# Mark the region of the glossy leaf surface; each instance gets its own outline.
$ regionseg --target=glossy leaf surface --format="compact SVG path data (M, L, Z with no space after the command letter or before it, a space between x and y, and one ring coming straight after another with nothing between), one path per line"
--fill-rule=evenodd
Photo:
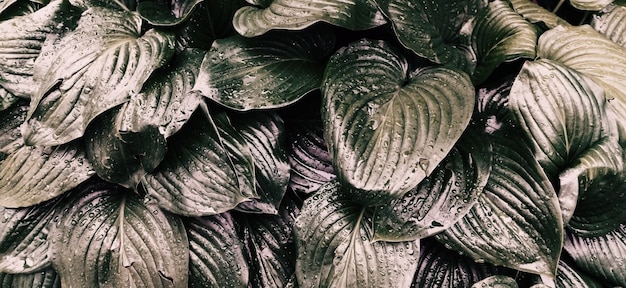
M143 1L138 1L136 9L138 14L149 23L156 26L174 26L180 24L189 18L191 14L198 5L205 0L195 0L173 1L145 0Z
M568 26L569 23L555 14L550 11L539 5L535 2L530 0L510 0L511 5L516 12L521 15L531 23L542 23L546 25L550 29L555 27L559 25Z
M41 271L25 274L14 274L0 273L0 286L5 287L11 287L48 288L61 288L61 283L59 275L55 272L53 268L50 267Z
M332 164L332 160L326 143L323 138L323 131L321 127L314 125L299 125L289 130L290 134L290 146L289 161L291 168L290 182L289 185L294 192L311 193L317 191L323 184L336 178Z

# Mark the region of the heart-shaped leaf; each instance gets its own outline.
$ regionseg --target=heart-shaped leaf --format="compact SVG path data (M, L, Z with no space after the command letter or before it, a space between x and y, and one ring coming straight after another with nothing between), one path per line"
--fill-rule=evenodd
M290 146L289 161L291 168L290 182L289 185L293 191L301 193L311 193L317 191L323 184L336 178L332 164L332 160L325 141L323 137L323 130L320 126L303 124L301 125L295 125L289 130L290 134Z
M534 1L530 0L509 0L513 8L517 13L521 15L528 21L532 23L542 23L546 25L550 29L560 25L566 26L570 24L569 23L555 14L541 6Z
M604 9L592 18L591 25L595 30L604 35L609 39L615 43L623 47L626 46L626 31L623 30L620 25L626 16L626 6L618 5L609 5Z
M68 16L63 14L68 8L67 1L56 0L43 8L33 13L8 20L0 22L0 60L0 86L6 89L14 95L29 98L34 94L33 67L36 59L39 55L42 46L48 34L56 31L58 25L63 18Z
M380 241L372 242L373 233L371 221L371 213L366 207L353 203L341 187L338 181L332 181L321 187L319 191L305 201L300 214L297 219L294 232L297 242L297 251L296 274L299 285L303 287L409 287L419 258L419 240L407 242L386 242Z
M489 3L487 8L480 11L476 16L473 22L472 28L471 39L472 46L477 58L477 65L472 76L473 83L482 83L489 77L497 66L504 62L516 60L520 58L535 58L538 33L534 26L516 12L508 1L498 0Z
M259 36L273 29L300 30L310 26L320 21L353 30L363 30L383 25L386 21L373 2L366 0L340 1L308 0L304 2L300 0L270 0L266 1L256 1L255 6L246 6L238 10L232 19L235 30L240 34L247 37Z
M152 29L142 34L141 18L135 13L117 11L101 8L91 8L83 13L75 30L68 32L55 41L50 41L48 47L42 48L42 55L35 64L34 76L38 84L37 90L32 99L27 124L24 128L24 137L27 144L34 145L45 145L50 146L62 144L82 136L88 124L98 115L128 100L131 94L140 92L144 83L155 69L163 65L174 52L174 35Z
M326 69L322 89L323 99L322 118L324 122L326 136L339 180L356 189L358 194L355 198L371 204L399 197L414 187L430 174L450 150L467 126L474 107L474 90L467 74L449 68L433 67L421 69L412 79L407 79L407 61L386 42L363 39L339 50L331 59Z
M0 273L0 283L2 283L3 287L18 287L41 288L61 288L61 282L59 276L54 269L50 267L41 271L25 274L14 274Z
M62 287L80 286L119 287L135 284L144 287L188 287L188 271L189 255L188 242L183 224L180 217L163 212L153 203L146 203L138 196L130 191L106 185L92 185L70 199L58 215L58 219L52 225L49 235L51 258L54 269L60 273Z
M601 10L610 4L614 2L614 0L569 0L570 4L575 8L580 10L595 11L599 11Z
M143 1L138 1L136 9L137 13L145 20L152 25L157 26L175 26L187 20L198 5L205 0L191 0L173 1L151 0L145 0Z
M265 109L283 107L296 101L311 91L319 88L323 74L324 66L323 60L334 48L334 35L332 30L317 29L306 31L309 33L277 32L255 38L249 39L238 35L216 40L202 62L198 79L193 89L199 91L205 96L229 108L242 111L254 109Z
M547 177L523 141L511 134L495 138L493 144L493 164L490 176L483 192L468 214L452 227L437 235L437 239L477 261L483 261L523 271L554 276L562 247L563 227L557 196Z

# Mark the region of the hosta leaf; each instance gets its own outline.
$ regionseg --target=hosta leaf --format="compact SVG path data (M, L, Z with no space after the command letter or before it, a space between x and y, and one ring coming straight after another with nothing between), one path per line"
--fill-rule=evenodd
M504 137L495 138L493 145L493 164L490 176L483 192L468 214L453 226L437 236L439 240L456 250L477 260L528 272L554 276L562 245L563 227L557 196L548 179L530 151L520 139L511 139L514 134Z
M249 270L244 253L243 243L238 236L234 220L230 213L223 213L207 217L197 218L193 218L186 221L187 231L187 235L189 240L190 258L190 286L188 287L234 287L248 287L249 277Z
M539 5L535 1L527 0L509 0L513 8L517 13L521 15L528 21L532 23L542 23L546 25L550 29L560 25L566 26L570 24L569 23L555 14L550 11Z
M567 253L571 255L578 267L592 275L596 276L602 280L611 282L614 285L626 286L626 224L621 224L618 228L603 236L593 237L582 237L567 233L564 248Z
M505 130L511 126L511 114L508 105L510 90L514 79L509 75L502 79L491 81L486 85L481 85L477 90L477 103L475 109L475 113L473 117L476 122L484 127L484 132L491 134L495 133L501 130Z
M12 6L16 4L16 3L21 1L16 0L3 0L1 1L0 2L0 16L3 13Z
M383 205L376 210L373 220L374 240L395 241L405 241L423 238L436 234L448 228L465 215L476 202L488 178L491 164L490 144L474 132L469 132L459 140L459 144L454 148L429 177L425 178L417 187L389 205Z
M20 127L26 118L28 107L28 103L23 103L17 104L6 110L0 112L0 162L10 154L11 154L24 145L22 140Z
M83 13L74 31L68 32L50 45L35 64L35 79L40 83L36 93L32 98L28 124L24 128L24 136L26 143L33 145L55 145L62 144L82 136L88 124L98 115L128 100L131 94L141 91L143 84L153 71L164 64L174 52L174 35L152 29L142 34L141 18L133 12L122 12L101 8L91 8Z
M189 216L201 216L217 214L230 210L240 203L256 196L254 185L254 167L251 153L245 142L232 126L224 113L216 113L212 119L206 119L200 114L196 114L183 129L169 139L168 153L157 169L150 174L146 175L146 180L142 182L150 195L156 199L161 207L177 214Z
M33 72L35 60L39 55L43 44L48 34L54 32L62 19L68 16L63 13L67 8L67 4L65 1L57 0L34 13L0 22L0 60L0 86L15 95L28 98L34 93L35 82L33 80Z
M407 79L407 62L386 42L363 39L339 50L331 59L326 69L322 89L323 99L322 118L324 122L325 132L338 177L343 182L357 189L357 198L365 202L383 201L399 197L414 187L433 171L437 165L448 153L468 124L474 106L474 90L468 76L462 72L442 67L433 67L421 69L412 79Z
M175 26L187 20L198 5L205 0L191 0L173 1L151 0L145 0L143 1L138 1L136 9L138 14L145 20L152 25L157 26Z
M290 146L289 161L291 168L290 182L289 185L293 191L303 193L311 193L317 191L323 184L336 178L332 164L332 160L323 136L322 126L308 125L303 124L292 127L290 131Z
M419 257L419 241L403 242L386 242L380 241L372 242L373 233L371 223L371 214L368 209L349 200L338 181L333 181L321 187L319 191L305 201L300 214L297 219L294 232L297 241L298 257L296 264L296 274L299 285L303 287L406 287L410 285Z
M517 283L514 278L508 276L502 275L495 275L484 279L472 285L471 288L518 288Z
M56 197L72 189L95 174L93 168L87 160L81 142L74 142L54 147L44 147L22 146L0 163L0 206L16 208L31 206Z
M2 87L0 87L0 111L3 111L7 109L17 102L18 102L20 98L19 98L12 93Z
M622 47L626 47L626 31L620 23L623 23L626 17L626 7L621 5L610 5L592 17L591 25L595 30L604 35L609 39Z
M535 58L536 53L535 51L538 33L534 26L527 21L513 9L508 1L498 0L489 3L487 8L480 11L474 20L471 36L472 46L477 58L477 65L472 76L474 83L482 83L490 76L495 68L503 62L515 60L521 58Z
M14 274L0 273L0 286L8 288L19 288L23 287L36 288L61 288L61 282L59 276L54 269L50 267L42 271L35 272L26 274Z
M353 30L363 30L386 24L385 20L373 2L366 0L334 1L310 0L272 0L254 4L262 6L246 6L238 10L233 17L233 24L236 31L243 36L249 37L261 35L272 29L300 30L321 21Z
M238 115L231 119L233 126L241 135L248 145L254 164L254 174L257 198L239 204L237 209L245 212L274 214L278 213L278 208L289 184L290 167L288 161L285 146L286 141L283 121L277 114L261 113L249 113L244 115Z
M52 225L49 236L52 264L61 277L62 287L84 286L110 287L187 287L189 254L186 233L182 222L178 216L165 213L154 204L146 203L135 193L106 185L93 185L74 196L59 213L58 218Z
M580 10L597 11L601 10L607 6L608 5L614 2L614 0L569 0L570 4L575 8Z
M579 272L573 266L562 260L559 260L559 264L556 277L556 281L557 287L564 288L599 288L604 287L599 283L588 276Z
M216 40L202 62L198 79L193 90L198 90L205 96L227 107L237 110L263 109L283 107L296 101L312 90L319 88L324 68L323 60L332 50L334 46L334 35L331 30L320 30L307 31L310 33L280 32L274 33L251 39L240 36L232 36L228 38Z
M114 10L125 11L132 11L136 10L138 0L117 0L113 1L105 0L68 0L73 6L81 8L82 10L86 10L93 7L100 7Z
M396 35L402 44L417 54L436 63L462 68L466 65L469 60L464 51L455 47L462 43L459 39L460 31L463 23L472 17L484 5L483 1L477 0L449 1L377 0L376 1L382 12L390 19Z

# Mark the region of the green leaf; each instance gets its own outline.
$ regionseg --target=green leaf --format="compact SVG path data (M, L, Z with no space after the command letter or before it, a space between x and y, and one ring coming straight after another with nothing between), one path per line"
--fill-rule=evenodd
M127 101L131 94L139 93L152 71L166 63L174 51L174 35L152 29L142 34L141 19L137 14L130 12L122 12L101 8L91 8L83 13L74 31L70 31L43 49L42 55L35 64L35 78L39 86L32 98L27 124L24 129L25 142L31 145L45 145L50 146L65 143L82 136L88 124L100 114Z
M138 0L116 0L112 1L108 0L68 0L74 6L82 9L83 10L87 10L94 7L103 8L120 11L132 11L136 10Z
M614 2L614 0L569 0L570 4L575 8L580 10L593 11L599 11L601 10L610 4Z
M418 55L438 64L443 64L453 67L464 68L470 60L463 50L456 47L462 44L460 37L462 25L486 5L480 0L449 1L405 0L377 0L376 2L381 10L390 21L398 40L406 47Z
M597 31L602 34L615 43L623 47L626 47L626 31L623 30L621 25L626 17L626 7L622 5L616 5L612 4L596 14L591 20L591 26Z
M502 275L495 275L484 279L472 285L471 288L518 288L517 283L514 278L508 276Z
M477 92L477 102L473 119L476 123L484 128L484 133L493 134L506 129L511 126L511 113L508 105L510 90L514 79L514 75L508 75L501 79L495 79L478 87Z
M242 111L254 109L264 109L284 107L298 100L311 91L319 88L323 74L324 66L323 60L334 48L334 33L330 30L319 29L307 31L310 33L278 32L251 39L237 36L216 40L202 62L197 82L193 89L199 91L205 96L229 108Z
M355 198L369 203L397 198L413 188L432 172L456 142L468 124L474 105L474 90L468 76L462 72L442 67L431 67L420 70L410 79L406 79L408 63L387 42L363 39L339 50L331 59L326 69L322 89L323 98L322 118L324 122L326 137L339 179L344 183L357 189Z
M586 275L578 271L579 269L575 268L575 266L568 264L568 262L559 259L559 264L556 277L556 281L557 287L566 288L600 288L604 287L603 285Z
M289 187L295 192L308 194L317 191L323 184L336 178L332 164L332 160L326 144L321 126L302 124L300 125L295 125L289 130L290 138L290 145L289 162L291 167L291 171Z
M477 65L472 76L473 82L477 84L483 82L491 75L495 68L504 62L512 61L522 58L535 58L536 52L535 52L538 33L534 26L527 21L513 9L508 1L498 0L489 3L487 8L480 11L476 16L473 22L471 37L472 46L477 58Z
M373 220L374 240L395 241L407 241L424 238L440 232L448 228L464 216L476 202L486 183L489 176L491 161L490 143L480 138L485 137L470 131L463 136L457 144L429 177L425 178L420 184L402 197L394 201L389 205L383 205L376 209Z
M243 243L238 236L236 225L231 213L223 213L208 217L196 218L192 218L186 221L187 231L187 236L189 240L190 258L190 272L189 287L204 287L208 288L215 287L248 287L249 277L249 269L244 253Z
M493 164L490 176L483 192L468 214L452 227L437 235L437 239L477 261L482 261L532 273L554 276L562 247L563 227L557 196L547 177L533 156L532 152L513 134L493 138Z
M62 287L82 286L117 287L132 285L144 287L187 287L189 254L188 242L182 221L178 216L165 213L152 203L146 203L138 196L130 191L106 185L93 185L77 193L59 212L58 219L52 225L49 236L52 266L60 273Z
M24 145L21 135L21 124L25 121L28 108L28 104L23 102L10 107L6 110L0 112L0 163L9 155L16 151Z
M143 1L138 1L136 10L139 15L150 24L156 26L165 26L165 27L178 25L187 20L188 20L194 10L198 5L205 0L187 0L177 1L145 0Z
M155 199L162 208L180 215L191 216L205 216L217 214L227 211L235 207L240 203L256 196L254 184L254 166L251 152L245 141L231 125L224 112L214 114L212 119L206 119L202 114L196 114L183 129L169 139L167 154L159 166L142 181L149 195Z
M371 212L366 208L349 200L338 181L333 181L321 187L319 191L305 201L300 214L297 219L294 232L297 242L297 251L296 274L299 285L303 287L409 287L419 258L419 241L403 242L372 242L373 233L371 221Z
M4 88L0 86L0 111L3 111L7 109L19 101L20 98L16 97L15 95Z
M604 236L592 237L583 237L568 233L565 242L564 248L570 256L571 255L578 267L592 275L593 275L604 281L608 281L614 285L626 286L626 224L622 224L617 228Z
M87 160L81 142L75 141L61 146L47 147L22 146L0 163L0 206L15 208L31 206L54 198L72 189L89 178L95 173L93 168Z
M236 31L246 37L258 36L272 29L300 30L319 22L325 22L352 30L363 30L383 25L386 21L373 2L366 0L334 1L312 0L303 1L299 0L264 0L254 4L259 6L247 6L238 10L233 17L233 24Z
M48 268L41 271L25 274L14 274L0 273L0 286L8 288L19 288L23 287L36 288L61 288L61 283L59 275L52 268Z
M67 2L58 0L51 3L45 7L31 14L14 18L0 22L0 60L0 86L14 95L26 98L30 98L35 92L35 83L33 80L33 72L35 60L39 55L48 34L54 32L58 29L57 26L63 18L68 16L63 13L67 8Z
M555 27L559 25L568 26L569 23L555 14L534 2L530 0L509 0L514 10L523 17L523 18L532 23L542 23L550 29Z

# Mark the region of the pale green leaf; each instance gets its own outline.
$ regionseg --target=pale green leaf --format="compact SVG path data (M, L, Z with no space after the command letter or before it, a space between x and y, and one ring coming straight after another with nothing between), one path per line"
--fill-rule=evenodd
M532 23L542 23L546 25L550 29L560 25L568 26L569 23L555 14L541 6L535 2L531 0L509 0L514 10L528 21Z
M611 4L601 11L595 14L590 24L595 30L604 35L609 39L622 47L626 47L626 31L622 25L626 19L626 6L620 5L615 5Z
M373 2L366 0L351 0L343 1L333 0L329 1L323 0L274 0L260 2L261 6L248 6L238 9L233 18L233 24L236 31L243 36L249 37L261 35L272 29L301 30L320 21L353 30L363 30L383 25L386 21Z
M599 11L606 7L608 5L614 2L614 0L569 0L570 4L575 8L580 10L593 11Z
M414 77L406 79L408 62L386 42L363 39L339 50L331 59L326 69L322 89L322 118L324 122L325 134L338 176L343 183L357 189L355 199L368 203L374 203L400 197L419 183L434 170L460 137L468 123L474 107L474 90L468 76L464 72L442 67L428 67L418 71Z
M290 182L289 185L293 191L303 193L311 193L317 191L323 184L336 178L332 164L332 160L323 137L323 131L321 126L303 124L292 127L289 131L290 145L289 161L291 168Z
M8 288L20 288L24 287L35 288L61 288L61 283L60 278L58 274L54 269L50 267L41 271L25 274L14 274L0 273L0 286Z
M508 276L500 275L495 275L484 279L472 285L471 288L518 288L517 283L514 278Z
M157 26L173 26L178 25L187 20L188 20L192 13L200 3L204 2L204 0L192 0L172 1L150 0L146 0L142 1L138 1L136 9L137 13L145 20L152 25Z

